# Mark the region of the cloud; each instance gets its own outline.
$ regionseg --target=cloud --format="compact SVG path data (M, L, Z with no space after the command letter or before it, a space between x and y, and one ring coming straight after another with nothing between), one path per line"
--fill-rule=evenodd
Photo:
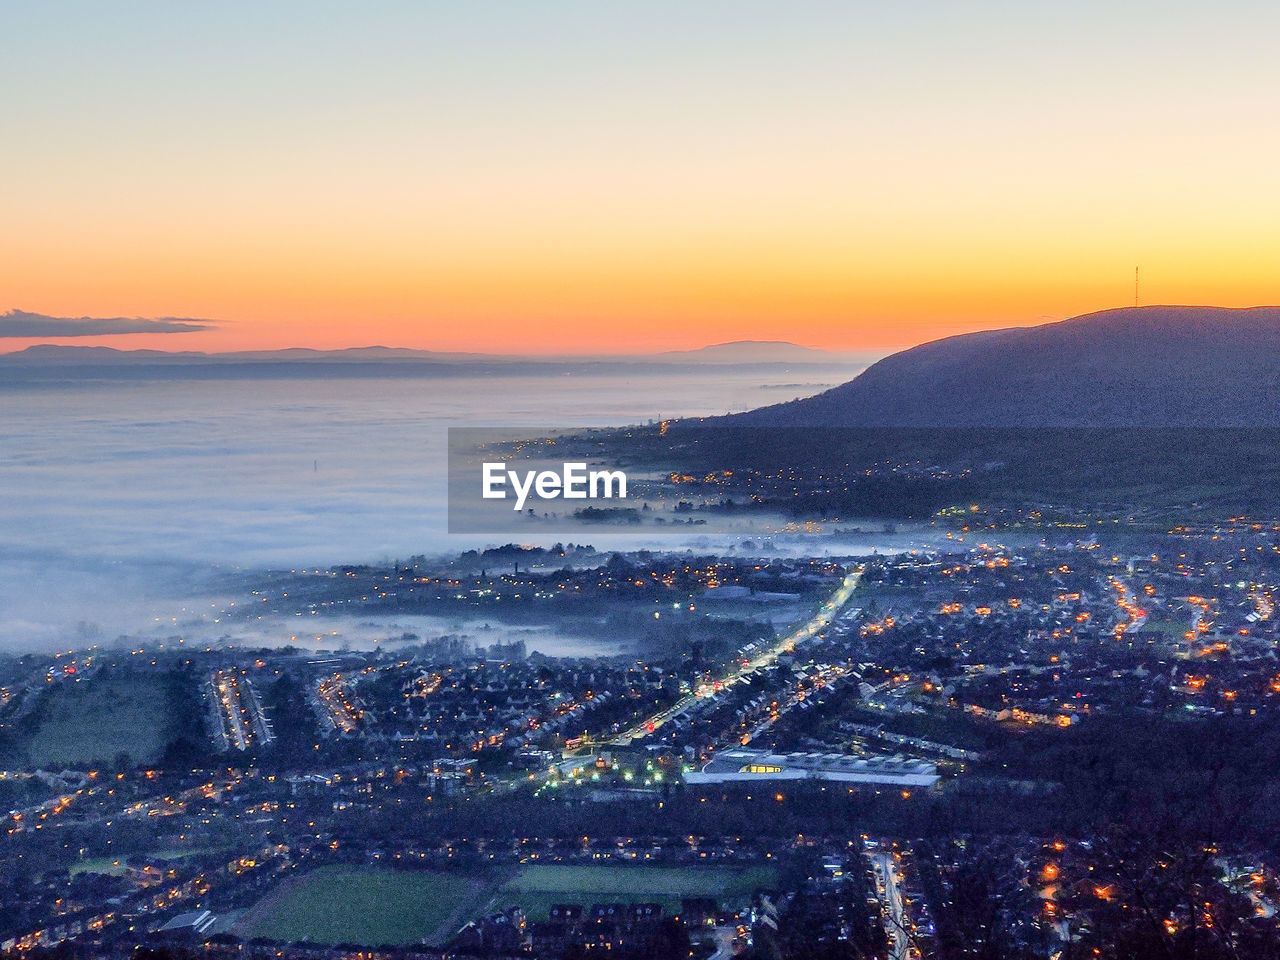
M32 313L14 309L0 315L0 338L76 337L152 333L185 333L215 329L218 325L211 321L186 318L129 318L125 317L105 318L84 317L76 318L61 318Z

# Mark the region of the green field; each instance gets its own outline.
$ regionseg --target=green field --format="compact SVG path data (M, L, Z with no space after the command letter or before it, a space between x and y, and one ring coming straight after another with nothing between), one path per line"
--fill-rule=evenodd
M124 859L103 857L104 858L94 858L78 861L69 867L69 873L73 877L83 873L105 874L115 876L123 876L129 871Z
M393 871L383 869L332 866L320 868L286 885L252 908L235 930L239 936L332 944L348 942L369 946L409 944L453 932L465 919L449 920L462 916L473 903L482 902L490 887L483 879L456 874Z
M1178 640L1184 639L1186 633L1191 629L1190 624L1166 619L1147 619L1139 630L1148 631L1163 632L1173 639Z
M640 865L524 865L516 876L500 886L485 909L490 911L520 905L532 920L546 920L551 907L558 904L577 904L587 907L597 903L661 903L670 914L679 911L683 897L707 897L720 901L731 898L747 897L757 889L773 887L777 882L777 871L770 867L694 867L686 868Z
M69 872L72 877L82 873L98 873L121 876L128 872L128 867L125 859L106 857L79 860L70 865ZM198 847L187 849L177 849L167 848L145 851L145 856L160 860L177 860L219 852L223 848L209 847ZM227 848L228 856L232 848Z
M777 872L773 867L672 867L613 865L592 866L524 865L514 875L489 872L461 874L337 866L323 867L289 882L250 909L233 930L241 938L261 937L273 940L378 946L385 944L439 943L447 939L469 919L512 906L521 906L532 920L544 920L555 904L661 903L668 912L678 912L683 897L708 897L721 901L749 896L756 889L776 886Z
M172 728L165 681L163 677L146 675L100 674L89 680L78 682L63 680L47 693L48 699L39 715L39 720L23 746L28 764L33 767L68 765L81 766L96 762L112 762L120 752L128 753L134 762L151 762L158 758L166 744L179 733Z

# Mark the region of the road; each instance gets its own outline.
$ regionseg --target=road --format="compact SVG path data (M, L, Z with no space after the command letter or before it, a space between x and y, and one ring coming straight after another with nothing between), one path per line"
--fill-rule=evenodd
M886 907L888 918L887 931L890 941L890 957L894 960L909 960L910 942L906 930L907 925L903 903L897 880L895 866L892 855L887 852L879 852L874 858L877 876L882 888L879 892Z
M833 665L823 665L812 679L817 685L810 684L805 690L793 689L777 706L776 710L758 723L747 733L741 736L736 745L745 746L768 730L780 719L785 716L793 709L818 692L817 687L830 687L854 671L852 666L840 664Z
M349 734L358 729L363 713L353 704L344 675L336 673L318 682L315 689L316 698L325 712L324 716L328 719L335 731L340 734Z
M793 651L798 643L811 638L826 628L851 597L861 577L860 568L846 576L839 587L821 606L810 620L748 661L735 661L718 680L683 698L675 704L639 722L610 741L613 745L625 745L636 739L647 736L697 701L737 682L745 676L770 665L780 656Z
M246 750L252 738L251 729L247 721L248 711L241 698L241 691L238 679L232 672L220 670L214 673L210 683L221 710L225 732L230 744L241 751Z
M223 733L228 746L244 751L255 741L264 745L274 740L274 734L263 710L259 699L249 680L241 680L232 670L218 670L213 673L208 684L221 718Z

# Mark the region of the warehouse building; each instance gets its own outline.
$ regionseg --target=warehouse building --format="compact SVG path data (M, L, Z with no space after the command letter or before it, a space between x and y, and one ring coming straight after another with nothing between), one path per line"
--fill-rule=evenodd
M759 751L733 750L719 754L699 771L686 773L684 779L689 785L736 782L798 780L813 779L859 784L880 784L907 787L932 787L939 779L936 766L925 761L896 757L859 757L839 754L817 753L794 753L778 754Z

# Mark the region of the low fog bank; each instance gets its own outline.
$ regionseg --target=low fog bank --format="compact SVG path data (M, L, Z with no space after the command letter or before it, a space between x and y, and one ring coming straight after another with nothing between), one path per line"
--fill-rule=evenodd
M174 634L178 623L199 623L207 611L221 608L235 593L225 571L205 565L141 560L110 560L50 551L17 550L0 548L0 652L17 653L80 649L96 644L109 644L121 637L162 637Z
M385 563L419 554L444 560L463 551L511 543L513 538L477 535L448 538L448 546L425 550L370 554L353 540L347 553L330 543L311 551L296 545L266 549L256 562L218 564L133 553L112 559L61 551L0 547L0 653L46 652L179 637L196 644L279 647L287 644L313 650L366 649L404 641L405 633L423 641L445 635L462 635L481 646L525 638L528 650L555 657L620 653L615 644L545 628L516 627L481 617L393 614L270 616L248 618L225 613L250 601L263 572L323 569L346 563ZM776 536L639 534L587 531L573 541L594 545L604 561L609 553L641 550L752 557L859 556L919 549L965 549L963 541L947 540L945 533L926 524L901 524L889 534L869 522L861 532L852 524ZM563 536L520 538L521 543L549 547Z
M473 649L517 642L524 643L526 652L552 657L585 657L614 655L626 652L626 645L615 638L588 636L549 625L508 624L491 618L388 613L384 615L268 616L231 624L223 631L199 641L214 646L281 648L287 646L310 651L365 651L383 648L396 649L448 637L466 641ZM205 633L216 633L205 625Z
M448 426L572 427L621 425L669 417L711 415L746 409L824 388L808 367L774 368L769 375L690 366L684 372L622 377L594 375L375 380L331 379L171 382L69 381L28 385L0 380L0 650L57 650L127 636L165 636L219 627L202 619L229 597L227 575L260 568L314 567L446 554L508 541L574 539L612 549L677 548L676 536L637 537L586 528L580 536L526 534L450 537L446 532L446 438Z

